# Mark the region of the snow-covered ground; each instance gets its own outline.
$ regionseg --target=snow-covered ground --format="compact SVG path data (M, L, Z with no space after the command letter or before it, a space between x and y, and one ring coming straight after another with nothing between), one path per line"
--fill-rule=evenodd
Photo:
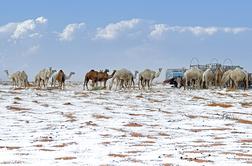
M111 91L107 90L93 91L82 91L82 85L67 86L66 91L59 90L13 89L7 85L0 85L0 165L100 165L218 165L252 165L252 90L229 92L225 90L192 90L174 89L167 86L157 85L150 91L140 91L136 89L128 91Z

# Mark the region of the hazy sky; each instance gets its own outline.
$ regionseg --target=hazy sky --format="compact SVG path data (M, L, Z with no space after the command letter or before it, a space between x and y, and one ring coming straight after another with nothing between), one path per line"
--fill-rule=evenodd
M1 0L0 5L0 79L5 80L7 76L1 71L8 69L11 73L18 70L26 70L29 76L29 80L33 80L34 76L40 69L51 66L56 69L62 69L67 73L74 70L77 74L74 79L81 79L85 73L91 69L114 69L125 68L141 70L146 68L155 69L162 68L189 67L192 57L198 57L200 64L215 62L214 57L221 63L228 58L232 59L233 64L241 65L248 71L252 72L252 0L210 0L206 1L198 0L129 0L125 1L113 0L74 0L70 1L64 0ZM231 64L227 60L226 64Z

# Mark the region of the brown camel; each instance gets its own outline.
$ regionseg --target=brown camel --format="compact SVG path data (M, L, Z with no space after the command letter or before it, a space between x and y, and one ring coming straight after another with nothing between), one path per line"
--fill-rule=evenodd
M113 77L116 71L115 69L111 75L108 74L109 70L107 69L106 68L104 72L101 72L103 71L98 72L98 79L96 79L100 82L104 82L103 88L106 89L106 84L107 80Z
M61 89L64 89L65 83L65 75L63 71L64 70L61 70L57 73L56 78L56 82L57 80L59 84L59 88Z
M104 82L103 87L105 90L106 88L106 84L107 80L113 77L116 71L115 69L111 75L108 74L109 70L107 69L104 70L106 71L98 71L100 72L93 70L92 70L86 74L83 87L84 90L86 86L87 90L88 90L88 81L91 80L92 80L92 84L93 84L92 86L96 85L97 86L98 81L100 82Z
M91 70L87 73L86 73L83 86L83 90L85 90L85 86L88 91L89 89L88 88L88 84L89 80L92 80L92 86L94 86L94 84L97 84L98 78L98 72L92 69L93 70Z

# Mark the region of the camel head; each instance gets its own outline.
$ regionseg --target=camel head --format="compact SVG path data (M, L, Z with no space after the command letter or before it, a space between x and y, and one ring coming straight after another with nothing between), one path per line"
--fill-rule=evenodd
M9 73L8 70L4 70L4 71L9 77Z
M76 73L74 72L70 72L69 76L70 75L74 75Z
M108 73L109 71L109 69L105 69L104 73Z
M163 71L162 70L162 68L159 68L159 72Z

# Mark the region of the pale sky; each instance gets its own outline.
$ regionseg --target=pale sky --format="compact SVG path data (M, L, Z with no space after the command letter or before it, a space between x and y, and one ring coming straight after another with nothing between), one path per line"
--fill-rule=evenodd
M51 66L55 69L63 69L67 74L71 71L76 71L75 80L82 80L84 74L91 69L99 70L107 68L111 70L123 68L127 68L133 71L148 68L156 70L160 67L165 68L188 67L192 58L196 57L201 64L211 63L215 57L220 64L229 57L235 65L240 65L252 73L252 23L251 19L252 13L252 1L246 0L241 1L219 0L204 1L200 0L183 1L179 0L129 0L125 1L111 0L102 1L94 0L76 0L72 1L60 0L27 0L23 1L17 0L2 0L0 7L0 80L7 80L3 70L8 69L10 73L20 70L24 70L28 73L30 81L34 80L34 75L42 69Z

